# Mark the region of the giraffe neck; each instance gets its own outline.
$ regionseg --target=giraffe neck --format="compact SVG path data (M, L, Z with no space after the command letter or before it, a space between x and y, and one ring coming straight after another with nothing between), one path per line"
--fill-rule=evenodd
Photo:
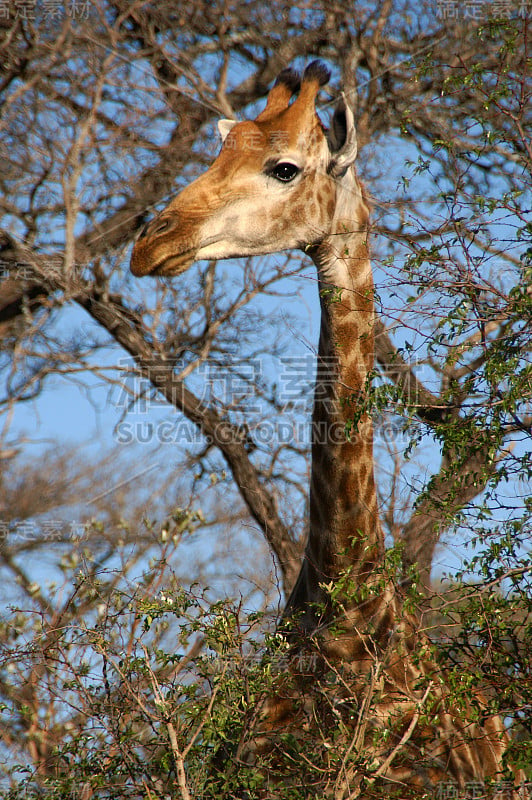
M331 231L310 253L318 269L321 310L321 323L313 417L312 463L310 494L310 527L303 568L287 606L288 614L308 608L308 602L324 599L320 584L329 584L347 574L358 586L367 579L382 556L384 545L378 513L374 476L372 423L368 415L363 415L355 428L352 423L364 394L368 375L373 367L373 350L374 307L372 274L367 247L367 212L357 180L351 174L350 183L340 199Z

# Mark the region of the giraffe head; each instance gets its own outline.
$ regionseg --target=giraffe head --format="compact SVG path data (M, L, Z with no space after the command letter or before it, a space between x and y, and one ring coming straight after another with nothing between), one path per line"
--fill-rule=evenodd
M254 121L221 120L218 126L223 140L222 150L208 170L176 196L174 200L146 226L136 241L131 257L131 270L136 275L178 275L198 260L258 255L317 245L332 231L339 204L338 197L343 183L349 179L349 169L356 157L356 135L352 113L342 95L334 113L330 130L325 130L316 113L315 100L320 88L328 82L330 74L324 65L316 60L307 67L300 82L298 74L289 69L283 71L269 94L266 107Z

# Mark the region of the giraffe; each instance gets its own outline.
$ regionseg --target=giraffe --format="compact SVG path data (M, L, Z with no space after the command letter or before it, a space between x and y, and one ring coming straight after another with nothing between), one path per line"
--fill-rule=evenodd
M330 773L322 796L339 798L380 796L423 797L441 781L451 781L463 791L469 782L501 778L507 739L501 720L488 715L483 725L476 723L466 700L460 711L448 698L445 675L430 659L428 641L416 630L417 620L406 612L395 584L382 568L385 551L374 477L372 422L368 413L358 413L373 366L374 306L372 272L368 249L369 207L355 170L357 142L353 115L342 93L327 131L314 108L319 89L329 81L329 70L317 60L307 66L302 77L290 69L283 70L269 93L265 109L252 121L220 120L221 151L208 170L178 194L141 232L132 251L131 270L135 276L168 276L182 273L198 260L260 255L298 248L309 254L317 268L321 313L313 420L309 533L301 571L283 613L295 648L320 652L312 668L294 669L266 701L247 751L247 759L272 750L278 732L316 733L317 719L353 729L348 750L351 756L331 785ZM338 678L330 692L326 686L332 670ZM328 710L318 709L320 691Z

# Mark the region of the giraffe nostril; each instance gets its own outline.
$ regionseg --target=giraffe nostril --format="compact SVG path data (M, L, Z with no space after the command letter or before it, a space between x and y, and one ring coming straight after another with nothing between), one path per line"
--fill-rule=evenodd
M153 228L151 231L151 235L156 235L166 230L169 226L169 221L167 217L166 219L154 220L153 223ZM159 224L154 224L157 223Z
M161 217L157 216L146 224L139 233L138 240L143 239L149 236L155 236L163 232L169 228L170 222L168 217Z

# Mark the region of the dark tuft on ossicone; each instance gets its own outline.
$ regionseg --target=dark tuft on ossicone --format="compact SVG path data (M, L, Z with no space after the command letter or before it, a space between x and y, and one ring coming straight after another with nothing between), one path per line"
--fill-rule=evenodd
M331 75L330 71L323 62L316 60L307 65L303 75L303 81L317 80L320 86L323 86L329 82Z
M274 86L282 84L289 88L293 94L300 90L300 74L295 70L291 68L286 68L281 71L276 80Z

